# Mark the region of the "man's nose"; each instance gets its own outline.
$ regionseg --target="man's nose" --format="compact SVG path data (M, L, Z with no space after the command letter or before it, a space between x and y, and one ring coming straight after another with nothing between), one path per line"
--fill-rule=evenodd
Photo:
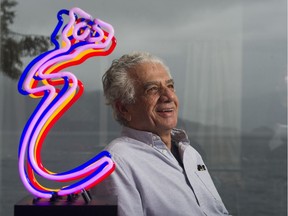
M161 102L169 102L173 101L175 97L175 93L174 89L173 89L166 87L162 87L160 93L160 98Z

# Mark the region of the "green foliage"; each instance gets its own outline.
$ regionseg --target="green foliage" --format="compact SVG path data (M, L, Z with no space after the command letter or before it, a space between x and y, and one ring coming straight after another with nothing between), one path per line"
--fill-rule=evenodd
M13 0L2 0L1 3L1 56L1 71L5 74L13 79L17 79L20 75L23 69L22 66L23 66L22 57L35 56L48 50L50 44L49 36L27 35L13 32L9 29L9 25L12 25L15 17L15 11L13 11L13 7L17 6L17 2Z

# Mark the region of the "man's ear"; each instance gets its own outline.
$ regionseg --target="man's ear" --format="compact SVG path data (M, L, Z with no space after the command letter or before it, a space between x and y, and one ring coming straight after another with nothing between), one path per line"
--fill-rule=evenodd
M123 104L119 101L118 100L115 104L115 106L118 112L127 122L131 121L131 115L128 110L125 104Z

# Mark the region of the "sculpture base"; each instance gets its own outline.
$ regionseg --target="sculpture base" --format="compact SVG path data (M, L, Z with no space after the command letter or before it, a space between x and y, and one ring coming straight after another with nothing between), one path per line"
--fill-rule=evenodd
M95 197L87 204L81 195L76 200L68 201L65 197L55 200L52 203L50 199L40 199L36 201L30 196L29 196L14 205L14 216L27 216L25 215L34 216L53 216L59 215L63 216L67 215L72 216L80 216L78 215L85 216L117 216L117 199L109 197Z

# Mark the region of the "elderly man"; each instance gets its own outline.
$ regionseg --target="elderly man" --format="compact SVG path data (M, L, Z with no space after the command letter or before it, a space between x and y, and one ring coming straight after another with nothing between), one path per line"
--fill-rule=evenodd
M178 99L175 93L174 82L167 67L160 59L148 53L139 52L126 55L114 61L103 77L103 83L104 93L108 104L112 106L116 120L123 126L122 135L110 143L106 149L111 153L117 169L105 180L90 192L97 195L112 195L118 197L118 216L196 216L229 215L214 185L201 157L195 149L190 146L188 138L185 132L176 128L179 104Z

